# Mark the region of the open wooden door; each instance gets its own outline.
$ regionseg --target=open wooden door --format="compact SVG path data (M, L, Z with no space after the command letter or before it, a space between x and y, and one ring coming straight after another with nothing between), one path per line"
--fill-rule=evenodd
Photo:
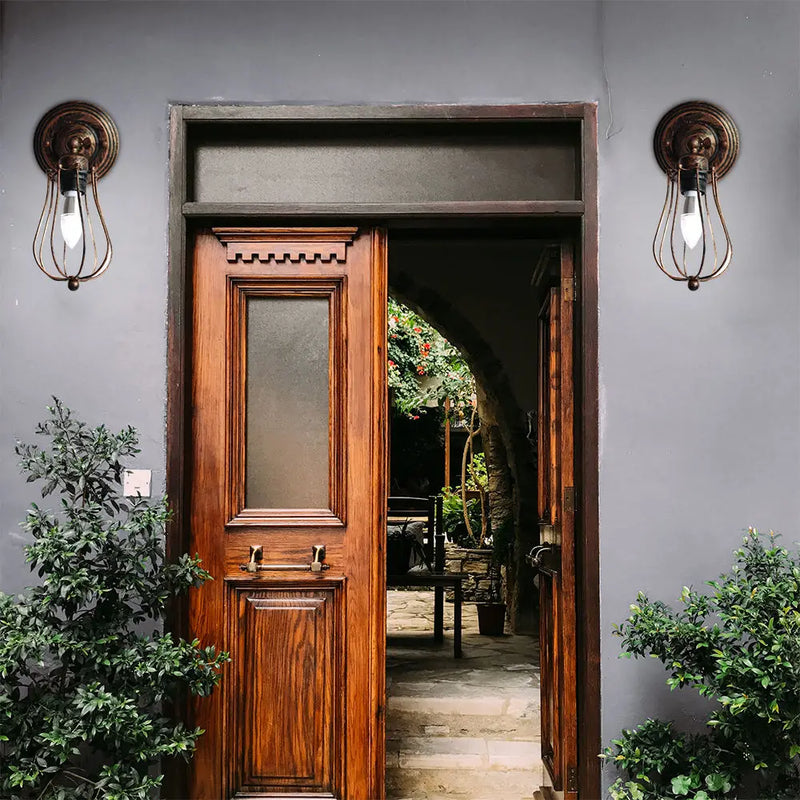
M540 299L538 377L539 397L538 420L538 504L540 519L540 545L532 551L531 558L538 567L540 602L541 702L542 757L551 783L549 794L569 800L578 799L577 678L575 535L575 434L574 332L576 285L572 245L564 241L544 254L535 278Z
M191 546L215 579L189 596L189 634L230 651L232 659L215 694L194 703L191 722L205 729L190 775L191 800L230 798L336 798L340 800L376 800L384 796L384 732L385 564L383 537L386 497L385 372L386 243L383 231L331 228L216 228L196 235L193 254L190 525Z

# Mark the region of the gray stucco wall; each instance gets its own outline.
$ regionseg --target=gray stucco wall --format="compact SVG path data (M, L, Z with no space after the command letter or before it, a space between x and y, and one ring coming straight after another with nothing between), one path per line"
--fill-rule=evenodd
M144 438L140 466L150 466L163 486L164 457L167 160L168 102L204 101L380 103L402 101L480 103L597 100L601 106L600 175L601 568L604 738L647 714L692 714L689 699L666 691L658 664L619 661L609 631L640 587L663 599L675 599L682 584L697 583L722 569L747 524L772 527L794 540L800 517L800 428L799 117L800 4L789 2L654 2L60 3L10 2L3 5L0 117L0 431L0 588L17 591L26 581L17 528L31 495L17 475L11 448L14 436L28 436L52 392L89 418L139 426ZM731 111L741 130L742 156L720 188L737 251L728 275L692 294L660 276L648 253L664 179L651 154L651 131L666 108L695 96L717 102ZM45 183L31 153L31 134L43 111L72 96L92 100L109 109L121 129L121 157L100 188L118 254L107 276L73 294L41 277L28 254Z

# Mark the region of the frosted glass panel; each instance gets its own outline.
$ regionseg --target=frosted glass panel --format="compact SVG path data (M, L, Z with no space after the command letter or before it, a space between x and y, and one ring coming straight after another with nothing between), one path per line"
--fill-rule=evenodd
M329 307L327 298L250 297L247 302L246 427L246 507L292 509L306 508L329 509Z

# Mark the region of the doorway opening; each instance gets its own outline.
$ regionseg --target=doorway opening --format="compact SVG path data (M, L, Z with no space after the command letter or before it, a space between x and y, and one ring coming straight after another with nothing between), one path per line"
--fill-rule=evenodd
M252 702L242 706L235 691L210 699L205 749L188 775L175 774L171 796L272 796L291 787L299 796L382 797L384 792L384 578L379 569L386 507L376 475L382 456L381 431L367 424L383 390L377 369L380 335L375 309L385 303L385 234L396 245L440 237L442 227L465 242L488 231L531 239L539 235L573 242L577 274L563 292L576 302L576 378L582 416L575 420L574 480L559 495L577 527L569 598L556 597L557 581L552 581L556 606L578 614L567 649L573 664L564 682L579 693L569 719L581 719L580 730L554 730L553 744L572 748L549 753L565 798L591 797L599 783L596 755L599 744L599 650L597 593L596 108L591 103L485 107L261 107L177 106L172 109L168 433L168 483L175 513L167 548L173 556L192 548L193 531L208 527L205 543L229 574L217 581L214 627L209 602L174 609L172 628L191 636L200 619L215 639L238 643L239 683L250 690ZM249 508L244 394L250 310L293 305L329 304L328 377L336 376L327 400L329 414L349 412L346 442L336 425L328 428L328 496L310 507ZM327 680L306 680L293 662L284 669L249 645L263 637L273 650L286 644L264 620L294 615L320 626L317 638L303 637L308 659L326 665L308 674L332 676L348 694L346 707L334 699L344 695ZM285 684L277 706L292 711L281 723L311 732L321 744L309 750L310 737L298 735L293 755L262 738L262 716L249 714L270 693L262 676L275 674ZM439 322L457 284L442 295L404 280L389 268L393 291ZM311 547L326 539L329 571L288 584L274 570L304 564ZM250 544L283 543L264 566L267 573L253 577L239 572ZM218 510L216 495L198 486L193 446L209 457L203 473L213 491L219 475L230 481ZM205 435L214 449L197 446L197 399L213 396L216 407L207 410ZM504 282L496 260L485 263L486 287ZM351 681L347 658L358 659L366 682ZM359 447L348 474L341 456L354 441ZM512 625L522 623L526 607L512 602ZM225 325L225 302L239 310L235 325ZM347 529L375 536L355 547ZM342 172L330 159L346 150L348 169ZM206 393L191 382L197 373L210 382ZM229 406L235 400L240 423L232 426ZM259 745L251 749L224 744L241 740ZM222 345L239 359L231 365L223 357ZM205 523L209 511L218 516L216 527ZM195 278L201 264L207 279ZM317 391L324 412L325 393Z
M387 625L387 799L443 797L465 800L493 796L516 800L531 797L544 781L540 731L538 586L536 571L524 557L539 542L537 496L537 303L536 268L549 241L523 229L484 229L391 230L388 239L390 434ZM401 552L411 580L405 585L393 560L404 522L410 522L405 539L427 542L441 532L431 551L443 546L443 572L462 576L461 652L456 652L454 594L450 587L444 609L444 637L436 638L434 585L424 585L424 576L438 565ZM483 615L500 612L500 629L479 628L478 607ZM441 521L434 511L432 531L423 499L440 497ZM420 497L416 516L405 510L396 495Z

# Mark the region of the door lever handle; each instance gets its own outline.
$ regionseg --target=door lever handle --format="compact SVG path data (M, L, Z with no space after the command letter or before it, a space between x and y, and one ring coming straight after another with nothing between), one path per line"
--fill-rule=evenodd
M542 564L542 560L545 553L551 551L552 547L548 544L534 546L527 555L526 559L531 566L538 569Z
M291 570L306 571L317 573L330 569L330 565L323 562L326 556L326 545L312 545L312 559L310 563L290 564L263 564L263 545L250 545L250 557L248 563L239 565L241 570L253 573L261 571L287 571Z
M329 569L329 566L323 563L326 555L326 550L325 545L314 545L312 548L312 561L309 567L311 572L320 572L323 570Z
M260 563L263 557L263 545L251 545L249 549L249 562L245 565L240 565L240 569L250 572L257 572L261 567Z

